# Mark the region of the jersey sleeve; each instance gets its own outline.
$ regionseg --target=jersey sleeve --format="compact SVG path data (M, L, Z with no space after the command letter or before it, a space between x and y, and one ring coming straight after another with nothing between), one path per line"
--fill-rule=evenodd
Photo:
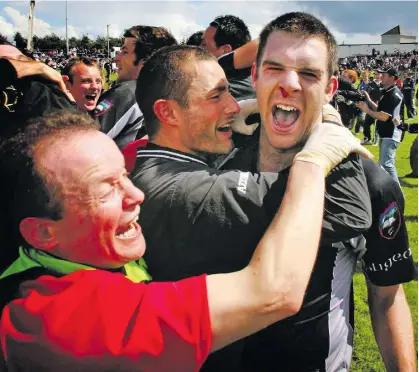
M111 273L100 270L88 271L82 270L59 279L47 276L22 284L22 297L9 303L4 310L1 321L1 343L4 356L13 370L25 370L25 363L30 363L32 370L49 370L74 371L112 370L137 371L197 371L209 354L211 342L211 330L207 297L205 276L195 277L172 283L133 283L120 274Z
M366 239L366 252L362 259L363 271L371 283L378 286L387 286L399 284L413 280L415 276L416 271L408 238L404 215L404 198L401 190L398 184L382 169L376 164L370 164L365 167L372 200L373 218L371 227L364 235ZM371 173L370 167L374 167L374 173Z
M403 98L402 96L397 93L393 93L395 94L385 94L383 98L378 104L378 106L377 111L386 113L387 114L392 118L399 116L400 108Z

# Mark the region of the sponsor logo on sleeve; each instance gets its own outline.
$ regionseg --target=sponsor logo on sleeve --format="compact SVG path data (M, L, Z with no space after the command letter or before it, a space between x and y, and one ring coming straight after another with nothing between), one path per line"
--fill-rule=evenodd
M106 112L113 106L112 102L106 99L105 99L99 103L96 107L93 112L93 115L96 117L103 115Z
M399 208L396 202L394 202L379 216L379 229L380 235L384 238L389 240L394 239L398 232L401 226L401 217Z
M246 194L247 185L249 174L249 173L245 172L247 173L240 172L239 180L237 190L242 193L245 194Z
M372 264L368 266L364 266L365 270L365 271L376 272L383 271L387 271L394 265L398 262L405 260L407 260L412 255L411 248L409 248L402 253L398 253L394 254L385 261L381 263L372 263Z

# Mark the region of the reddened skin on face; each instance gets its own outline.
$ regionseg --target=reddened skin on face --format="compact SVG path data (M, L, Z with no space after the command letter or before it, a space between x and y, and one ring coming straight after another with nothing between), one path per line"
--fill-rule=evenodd
M323 105L331 100L337 88L337 78L328 76L328 56L326 44L322 39L316 37L304 39L284 31L273 31L268 38L259 65L253 65L252 72L253 84L255 88L262 121L262 134L266 140L265 143L274 149L282 150L295 148L304 143L313 126L321 122L321 114Z

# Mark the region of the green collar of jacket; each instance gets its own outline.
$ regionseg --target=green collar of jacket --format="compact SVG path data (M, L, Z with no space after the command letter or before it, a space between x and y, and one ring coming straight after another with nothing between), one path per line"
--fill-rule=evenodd
M30 247L19 247L19 256L9 268L5 270L0 279L37 267L43 267L60 275L66 275L79 270L94 270L97 268L82 264L68 261L55 257L43 251ZM132 261L128 263L121 268L121 272L124 273L127 278L136 283L151 280L151 276L147 272L147 267L145 262L142 258L137 261Z

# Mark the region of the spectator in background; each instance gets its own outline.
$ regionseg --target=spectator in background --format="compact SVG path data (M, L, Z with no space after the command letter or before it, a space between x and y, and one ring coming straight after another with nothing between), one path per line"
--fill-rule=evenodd
M365 118L364 127L363 131L364 137L362 144L371 144L371 125L375 126L374 127L374 137L372 143L373 145L377 145L378 141L378 134L376 128L376 122L375 118L371 117L370 115L366 114ZM381 75L378 71L374 71L374 78L369 82L367 91L372 101L377 104L381 96Z
M361 79L357 88L357 89L360 93L363 90L367 91L368 90L369 82L369 72L368 70L364 70L360 72L360 79ZM356 120L355 131L356 134L360 132L364 125L365 121L366 114L362 112L361 111Z
M359 113L359 111L354 102L350 98L346 98L342 100L336 100L339 112L341 116L343 124L350 130L354 127L355 121ZM346 69L348 70L344 70L338 80L338 91L343 93L346 92L357 92L357 89L354 84L357 81L358 77L357 73L355 71Z
M67 88L74 98L76 102L78 109L83 112L90 112L94 110L98 101L103 88L103 77L96 63L90 59L85 57L77 57L70 60L63 70L62 74Z
M176 40L168 30L162 27L145 26L139 25L126 30L124 34L124 44L118 55L114 58L118 68L118 79L111 89L103 93L96 108L93 112L93 117L97 119L101 126L101 130L109 136L114 139L120 149L124 148L130 142L145 135L145 129L143 126L143 116L135 99L136 80L146 58L150 56L156 50L164 46L177 44Z
M207 50L217 58L223 56L223 63L229 63L228 58L234 59L233 51L249 42L251 38L247 25L238 17L231 15L217 16L210 24L204 32L202 38L201 47ZM240 100L255 98L255 92L252 84L251 75L251 68L225 70L226 76L230 86L230 91L235 99ZM230 53L227 57L225 55Z
M402 92L404 97L404 105L406 108L408 118L411 119L416 115L416 112L414 102L415 83L412 77L409 77L409 75L406 71L404 74L404 79L402 88ZM402 107L401 112L402 115L404 115L404 107Z
M204 31L198 31L194 33L186 40L185 44L187 45L194 46L200 46L202 41L202 36Z
M377 129L380 137L379 162L388 173L399 183L395 162L396 160L396 151L402 139L402 131L399 124L394 123L393 119L400 118L400 111L403 99L403 96L397 85L398 71L393 68L387 70L378 70L382 75L382 83L383 89L382 96L378 103L374 103L368 93L364 92L367 99L366 102L361 102L357 105L361 110L377 120Z

